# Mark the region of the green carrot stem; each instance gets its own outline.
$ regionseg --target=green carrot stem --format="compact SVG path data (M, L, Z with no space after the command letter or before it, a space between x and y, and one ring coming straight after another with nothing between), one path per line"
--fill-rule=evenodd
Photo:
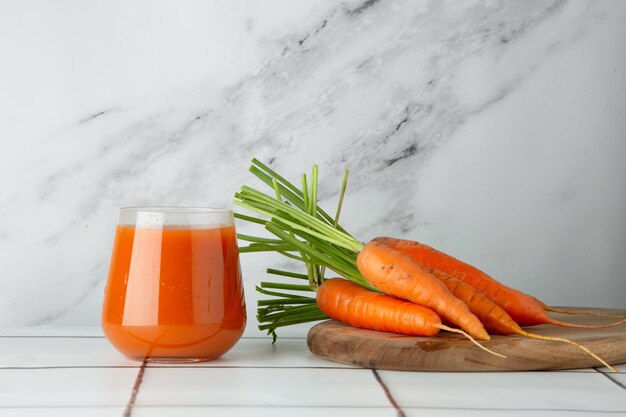
M303 173L301 177L302 177L302 191L304 207L304 210L308 212L309 202L308 187L306 174Z
M289 317L302 314L319 314L320 312L318 305L308 305L289 309L277 312L273 312L266 314L258 314L257 319L261 322L267 322L274 321L283 317Z
M315 274L316 270L315 266L310 263L311 262L306 262L306 266L309 273L309 285L307 288L308 292L312 288L316 288L315 279ZM282 203L283 202L278 182L275 177L272 180L272 184L275 191L276 196L276 200ZM306 254L300 251L300 256L308 261L308 258Z
M344 173L338 204L333 224L333 227L337 228L339 219L341 212L343 202L347 187L347 184L349 175L349 171L347 168Z
M269 268L265 271L269 274L271 274L281 276L289 277L301 279L308 279L307 275L293 272L280 270Z
M267 295L285 298L294 299L302 299L303 297L299 295L292 294L273 291L270 291L258 286L255 287L255 288L257 292Z
M268 288L288 290L295 291L303 291L312 292L311 288L307 285L303 285L289 284L270 282L265 281L260 283L261 288Z
M306 264L309 264L310 262L309 260L304 258L300 256L294 255L284 251L276 251L286 257L302 262Z
M237 233L237 238L241 240L252 242L260 243L279 244L284 244L284 242L278 239L265 238L261 237L254 236ZM266 223L265 221L264 224Z
M317 200L318 178L318 166L314 165L312 169L311 188L309 202L308 212L311 216L315 217L317 209ZM311 272L312 270L312 275L310 278L310 284L311 288L316 289L321 285L320 272L318 265L312 265Z
M327 317L324 313L317 315L304 318L280 321L269 324L263 325L259 325L259 330L263 330L274 329L281 327L310 322L313 321L318 321L328 319L328 315Z
M267 221L268 220L261 219L246 215L238 213L234 213L233 216L238 219L239 219L253 223L264 225Z
M277 317L278 314L295 314L297 313L312 312L316 313L320 311L320 308L315 304L307 304L302 306L294 307L286 306L282 309L269 311L270 310L263 310L259 309L259 314L257 314L257 317L263 319L271 317Z
M351 236L312 216L287 204L279 202L266 195L259 191L243 185L239 194L241 200L253 200L246 203L234 201L236 204L268 216L272 218L279 216L282 221L289 221L292 227L299 229L308 230L310 234L326 239L344 242L344 246L348 249L359 251L363 248L363 244L355 239ZM283 218L285 216L280 216L280 211L288 214L301 222L300 224ZM250 209L243 204L251 205ZM271 213L268 208L275 209Z
M282 321L289 320L309 318L313 317L317 317L323 314L318 308L317 311L313 310L300 312L301 313L290 312L290 314L286 315L284 313L280 314L276 314L271 316L263 317L259 319L259 323L278 323Z
M350 256L346 253L322 240L309 237L309 241L310 245L305 244L297 239L291 237L279 226L272 222L266 224L267 230L311 256L319 264L324 265L350 280L372 291L381 292L377 288L368 283L355 266L355 258Z
M289 241L300 250L307 253L317 264L325 265L346 278L347 278L356 283L370 289L376 289L369 284L368 284L355 268L345 264L342 260L330 258L316 249L301 242L286 233L279 227L272 223L268 223L266 227L269 231L281 238Z
M239 248L239 252L243 253L264 252L269 251L285 252L290 251L296 251L291 245L285 244L269 244L257 243L253 244Z
M278 186L281 192L285 199L300 209L304 209L304 205L302 195L295 194L289 189L280 183L280 179ZM273 188L273 182L272 184L273 177L263 172L258 168L254 166L250 166L250 172L254 174L258 178L268 186Z
M268 222L265 226L266 229L299 250L306 252L309 256L313 257L316 261L326 263L327 261L326 257L323 253L319 252L313 247L308 245L285 232L282 226L272 222Z
M275 306L263 307L261 310L263 314L259 314L264 317L275 314L280 314L284 313L289 312L299 313L307 311L313 311L315 312L320 311L318 304L305 304L307 305L295 306L290 306L292 305L282 307L278 310L265 310Z
M323 239L329 240L336 241L338 245L346 246L347 244L344 242L337 241L333 238L324 235L305 227L301 226L300 224L290 220L286 219L284 215L282 217L278 217L277 213L267 210L267 206L258 203L250 202L249 201L245 202L243 201L234 201L234 204L247 209L254 211L258 213L263 214L273 219L279 219L280 221L289 225L295 229L306 231L309 233L307 234L315 235ZM353 246L347 246L348 249L353 249L354 243ZM360 243L358 243L360 249L363 245Z
M266 216L271 219L275 215L273 211L267 210L267 206L256 203L245 199L245 198L241 197L239 201L237 199L232 203L239 206ZM262 224L266 224L267 220L264 220Z
M286 299L282 300L278 299L276 300L258 300L257 303L258 306L265 306L283 304L287 305L288 304L312 304L317 302L315 298L295 298L293 299Z
M309 258L309 257L303 254L302 257L306 259L307 259L306 266L309 285L310 288L316 288L315 285L314 278L314 274L313 269L314 271L314 265Z
M309 215L314 216L317 210L317 199L318 177L318 166L314 165L312 169L311 190L311 195L309 199L309 206L307 211Z
M354 241L351 242L342 237L337 238L333 236L326 235L308 227L300 225L299 223L289 220L285 216L275 215L271 219L278 221L287 225L296 230L304 232L308 235L317 237L323 240L331 242L336 245L344 248L349 250L358 251L362 250L363 245L362 243Z
M278 312L291 311L298 312L312 310L319 311L319 306L315 303L311 304L307 304L295 305L292 304L288 305L277 305L263 306L258 310L262 312L262 315L266 315L273 314Z
M253 157L252 163L268 173L274 178L278 180L296 194L298 194L300 190L299 190L283 177L266 165L257 159Z
M347 183L349 174L349 170L345 168L343 179L339 196L338 203L335 216L333 223L333 227L337 228L339 219L341 212L343 202L347 187ZM320 270L320 275L322 282L324 279L326 266L322 266Z
M274 220L266 224L266 229L275 234L275 227L286 232L290 232L290 239L287 240L284 235L276 235L281 239L285 241L300 251L305 251L308 255L313 257L323 264L332 263L333 266L343 266L355 269L354 256L343 252L343 250L327 243L325 240L315 238L311 236L303 236L309 241L305 243L292 236L294 233L301 235L302 233Z
M305 237L313 247L320 249L321 252L328 254L331 259L341 261L345 264L349 266L355 266L356 255L353 251L347 252L339 247L334 246L326 241L325 240L316 238L316 237L309 236Z
M282 306L276 309L270 310L266 309L269 307L262 307L258 309L257 313L257 318L260 322L264 322L273 321L277 318L272 319L270 318L283 313L287 316L290 314L311 313L311 314L320 312L319 307L315 304L307 304L294 307L286 306Z
M257 317L257 321L261 324L276 323L280 323L280 321L307 318L313 318L308 321L318 320L322 320L328 317L316 318L323 313L318 310L317 312L313 311L307 312L302 313L304 314L295 314L291 312L286 312L278 314L273 315L270 317Z
M270 185L269 178L275 178L292 192L287 194L283 193L283 195L300 208L304 207L298 203L299 200L301 204L303 200L303 192L296 187L290 182L256 158L252 158L253 167L249 170L267 184ZM317 207L317 213L330 224L334 219L320 207ZM348 232L339 225L338 224L337 229L345 233ZM263 174L260 176L256 174ZM293 202L291 198L291 197L293 197ZM266 177L265 179L261 177Z
M275 305L271 306L257 307L257 316L263 316L274 313L278 312L282 312L287 310L287 307L278 305Z
M276 194L276 199L280 202L282 202L283 201L281 195L281 194L278 183L275 178L272 180L272 184Z

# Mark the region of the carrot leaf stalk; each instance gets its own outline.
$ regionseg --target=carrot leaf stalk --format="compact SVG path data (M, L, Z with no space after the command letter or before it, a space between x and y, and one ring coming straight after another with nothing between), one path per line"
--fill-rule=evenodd
M283 177L266 165L254 157L249 171L271 187L274 179L278 182L282 194L286 200L300 209L304 209L304 193ZM326 221L330 224L334 219L321 208L322 207L317 206L316 209L316 217ZM345 233L348 233L339 225L337 225L337 229Z
M338 227L338 223L342 208L343 202L347 187L347 183L349 174L349 170L345 169L341 188L337 207L335 217L333 223L333 227L336 228ZM320 273L323 280L325 272L326 267L322 265Z
M323 283L326 266L333 263L332 256L339 256L344 261L336 268L360 280L359 272L349 266L350 256L346 247L355 248L362 244L350 236L338 223L347 183L348 169L345 172L336 213L334 217L329 216L317 203L318 189L318 166L313 167L309 182L305 173L301 175L302 191L266 165L254 158L250 171L267 185L273 189L274 197L245 186L236 194L237 204L259 214L269 217L269 220L237 213L235 217L242 220L257 224L265 225L267 229L280 236L278 239L238 234L238 239L250 243L240 248L241 253L276 251L289 258L303 262L307 270L307 274L271 269L266 270L268 274L282 277L308 281L308 284L289 284L281 282L262 282L255 288L259 293L275 298L259 300L257 314L260 330L267 330L276 342L276 328L295 324L327 319L310 298L301 296L302 292L313 292ZM330 248L329 263L320 263L320 253L312 242L326 242L330 239L344 249ZM309 238L312 232L320 239L313 241ZM324 248L328 249L331 245L326 243Z

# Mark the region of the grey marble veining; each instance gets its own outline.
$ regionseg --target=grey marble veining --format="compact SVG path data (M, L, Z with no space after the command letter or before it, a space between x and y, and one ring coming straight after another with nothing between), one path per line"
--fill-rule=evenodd
M626 203L622 187L626 174L622 155L626 155L624 113L606 114L604 108L625 109L626 31L620 23L626 15L625 4L615 1L368 1L362 2L322 3L280 36L268 29L247 34L250 43L264 51L262 59L235 81L216 85L210 80L194 81L179 92L164 93L153 99L118 103L75 117L74 122L43 135L33 143L8 153L0 181L0 278L0 324L97 324L117 208L129 205L176 205L229 206L235 191L253 178L245 170L254 155L295 179L315 162L321 166L321 204L333 207L344 167L350 167L351 175L343 223L364 240L379 234L409 236L442 247L504 277L505 281L557 303L622 306L626 289L623 254L626 249ZM267 266L259 256L243 258L249 304L256 298L251 289ZM256 8L240 16L252 29L263 11ZM548 90L568 76L573 93ZM606 61L603 66L587 60L591 51ZM556 114L541 120L531 110ZM225 38L235 54L238 41ZM589 271L598 271L591 283L586 282ZM597 178L604 188L600 190L588 178ZM597 219L581 227L580 218ZM571 131L583 119L585 128ZM586 244L580 233L593 236ZM114 57L114 47L102 53ZM591 69L567 66L572 62ZM597 141L592 132L604 135Z

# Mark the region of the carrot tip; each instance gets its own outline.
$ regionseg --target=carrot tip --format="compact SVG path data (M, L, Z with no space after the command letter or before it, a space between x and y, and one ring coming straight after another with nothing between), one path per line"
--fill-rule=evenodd
M615 322L604 325L587 325L564 322L551 318L550 317L546 322L550 324L562 327L574 328L589 329L601 329L608 328L621 325L626 323L626 319L619 320Z
M563 314L572 315L588 315L604 317L622 319L625 317L622 315L614 315L596 312L590 311L579 311L565 310L550 306L545 305L544 308L547 311Z
M470 335L464 331L460 329L457 329L449 327L444 325L440 325L439 328L447 331L460 334L466 337L467 338L474 344L485 351L493 355L503 358L507 358L505 355L495 352L487 348L479 343Z
M603 365L608 368L615 373L620 373L617 369L612 366L598 355L594 353L586 347L578 343L568 339L564 338L547 336L539 335L522 330L517 333L525 336L531 338L542 340L554 341L558 341L570 344L579 348L591 356Z

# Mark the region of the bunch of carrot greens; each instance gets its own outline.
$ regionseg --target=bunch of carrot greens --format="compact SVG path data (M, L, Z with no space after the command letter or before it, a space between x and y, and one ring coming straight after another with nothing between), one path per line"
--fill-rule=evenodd
M259 329L266 330L276 339L276 329L283 326L332 318L357 327L407 334L429 336L443 330L460 333L476 343L474 339L489 340L489 334L516 334L531 338L569 343L578 347L612 369L609 364L586 348L570 340L538 335L525 330L520 327L545 324L582 328L601 328L622 324L625 319L603 326L587 326L562 322L549 317L545 311L571 312L556 309L522 292L504 285L476 268L431 247L417 242L384 237L363 244L338 224L348 177L346 169L335 216L331 216L317 205L318 167L313 167L310 180L302 173L300 189L262 162L253 159L250 171L272 189L270 195L243 185L236 195L235 204L258 214L265 218L234 214L239 219L261 225L275 237L267 238L238 234L239 239L251 243L239 249L241 253L273 251L306 264L307 274L268 269L268 274L299 280L298 284L275 281L260 283L256 290L273 298L258 300ZM324 279L326 267L345 279ZM460 328L453 328L443 325L442 319ZM316 296L304 295L316 291Z
M265 219L234 213L237 219L262 225L276 237L275 239L238 234L238 239L251 243L239 249L240 253L272 251L305 263L307 274L268 268L267 273L274 276L291 278L300 282L296 284L277 281L261 282L256 291L273 298L259 300L257 314L260 330L266 330L276 339L275 330L280 327L320 320L329 318L318 307L315 297L302 294L315 292L324 281L324 274L327 267L344 277L364 287L376 291L360 274L354 263L355 253L363 245L344 230L338 222L349 173L345 171L336 214L334 218L317 205L318 168L314 165L309 181L306 174L302 174L302 190L297 187L259 160L253 159L250 171L273 190L273 196L243 185L237 194L235 204L267 217Z

